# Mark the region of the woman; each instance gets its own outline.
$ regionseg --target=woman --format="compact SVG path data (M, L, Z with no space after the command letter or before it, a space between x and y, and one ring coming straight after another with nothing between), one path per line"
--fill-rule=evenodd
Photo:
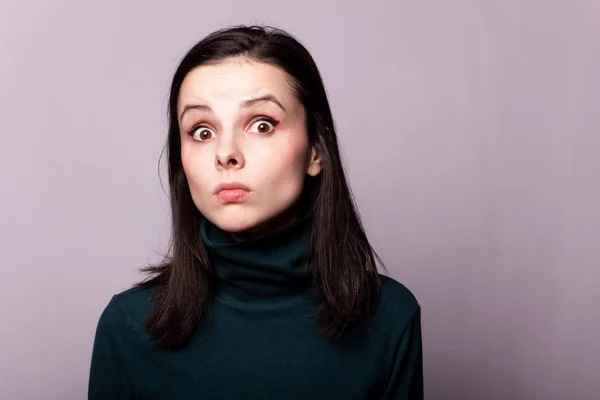
M169 254L163 264L142 269L151 275L131 289L114 296L101 315L96 332L89 383L89 399L418 399L423 397L420 306L407 287L377 272L376 258L359 219L342 166L332 115L318 69L308 51L286 32L272 28L242 26L216 31L195 45L182 60L174 76L170 92L168 150L173 234Z

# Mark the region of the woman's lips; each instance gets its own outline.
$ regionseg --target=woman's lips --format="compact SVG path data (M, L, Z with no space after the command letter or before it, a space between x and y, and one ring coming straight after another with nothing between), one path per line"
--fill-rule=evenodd
M217 197L221 200L227 202L234 202L242 200L246 198L250 193L249 191L240 189L225 189L227 190L222 190L217 193Z
M245 199L250 193L250 189L245 185L241 183L237 182L233 182L229 183L222 183L218 185L214 192L217 197L221 200L227 202L236 202Z

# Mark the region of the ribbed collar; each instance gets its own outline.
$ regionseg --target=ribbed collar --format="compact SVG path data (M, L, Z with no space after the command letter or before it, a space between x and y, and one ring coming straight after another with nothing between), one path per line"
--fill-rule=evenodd
M205 218L202 218L200 226L202 239L206 245L216 281L216 296L228 304L244 307L266 307L299 302L306 299L311 285L312 265L306 261L310 259L310 213L304 212L301 217L291 225L268 236L240 241L235 240L230 234L220 229Z

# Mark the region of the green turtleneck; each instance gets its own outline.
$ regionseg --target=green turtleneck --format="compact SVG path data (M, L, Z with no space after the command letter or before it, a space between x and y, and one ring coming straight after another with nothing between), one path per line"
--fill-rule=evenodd
M155 346L144 329L143 319L150 311L150 289L133 288L113 296L100 317L95 336L89 382L89 399L287 399L421 399L423 395L420 308L415 298L406 287L389 277L381 275L382 296L373 321L360 323L347 330L338 341L329 344L315 332L320 328L316 319L307 319L317 304L310 295L311 267L305 261L309 252L310 222L307 214L296 223L273 235L256 239L237 241L204 218L201 225L201 236L207 247L218 285L208 324L202 326L188 345L181 350L167 351Z
M208 250L210 260L217 279L217 297L225 303L242 307L266 307L270 308L285 305L293 302L306 301L311 284L311 268L307 261L310 239L310 218L306 212L291 225L275 234L260 238L237 241L229 234L203 218L201 222L201 237Z

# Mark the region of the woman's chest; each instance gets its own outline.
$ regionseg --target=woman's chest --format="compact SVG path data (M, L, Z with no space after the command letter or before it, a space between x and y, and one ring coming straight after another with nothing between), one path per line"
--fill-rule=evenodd
M353 329L338 342L328 343L317 332L319 326L311 320L291 317L267 320L241 318L215 319L199 333L186 348L175 352L141 350L138 372L133 371L134 387L143 399L267 399L274 398L297 399L373 399L384 390L387 370L384 344L368 329Z

